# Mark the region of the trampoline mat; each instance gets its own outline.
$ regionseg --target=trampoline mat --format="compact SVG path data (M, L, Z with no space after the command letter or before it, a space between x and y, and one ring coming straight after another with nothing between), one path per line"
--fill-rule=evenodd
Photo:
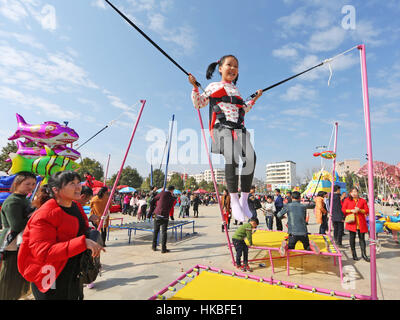
M252 237L253 241L253 246L259 247L278 248L280 247L282 242L288 235L288 233L282 232L263 230L256 230ZM309 239L315 242L315 243L319 248L321 253L338 253L330 240L328 236L326 236L315 234L309 234ZM295 246L295 250L305 250L303 245L299 240ZM245 241L248 246L249 244L247 238Z
M179 290L168 300L340 300L339 298L327 295L305 291L298 289L291 289L276 285L272 285L264 282L263 283L252 280L240 278L208 271L203 271Z

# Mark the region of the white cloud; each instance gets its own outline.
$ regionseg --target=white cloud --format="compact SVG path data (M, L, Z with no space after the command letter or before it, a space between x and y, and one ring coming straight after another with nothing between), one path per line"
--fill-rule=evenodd
M56 13L55 7L49 4L45 4L43 7L39 8L41 5L40 1L32 0L16 1L18 0L0 0L0 14L7 18L16 22L31 16L41 25L43 29L53 31L57 28L57 24Z
M0 46L0 74L5 75L9 81L13 79L22 87L29 88L41 89L47 92L56 92L60 85L65 87L65 84L81 86L88 88L96 89L98 86L91 81L86 71L81 67L75 64L73 58L65 54L55 53L48 53L46 59L42 56L37 56L31 53L8 46ZM5 80L0 77L0 82Z
M14 39L19 42L19 43L28 45L34 48L40 49L44 49L44 46L35 39L35 38L28 34L23 34L12 32L8 32L1 30L0 31L0 37L5 38L10 38Z
M8 88L10 87L0 86L0 98L12 104L22 106L28 109L38 112L43 111L47 115L61 119L79 119L81 115L75 112L67 111L65 109L58 105L40 97L28 95L14 89Z
M285 94L281 95L281 99L287 101L309 100L314 100L317 96L317 91L311 88L306 87L301 84L297 84L293 86L289 88L288 88Z
M282 47L283 48L273 50L272 55L279 58L295 58L298 56L298 52L297 49L294 48L289 45L286 45Z
M28 13L20 2L15 0L0 0L0 14L9 19L15 21L13 22L17 22L24 18L28 16Z
M91 5L102 9L106 9L105 1L103 0L94 0L96 1L92 1L91 4Z
M327 30L314 33L310 38L308 45L310 50L318 52L323 51L330 51L338 48L342 44L345 39L346 35L346 30L340 27L335 26Z

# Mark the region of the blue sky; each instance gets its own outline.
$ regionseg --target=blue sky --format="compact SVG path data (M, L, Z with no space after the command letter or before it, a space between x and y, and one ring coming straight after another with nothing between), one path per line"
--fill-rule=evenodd
M166 133L173 113L177 121L175 143L172 148L170 170L198 173L209 167L205 162L201 163L200 155L204 150L198 117L190 99L191 88L186 76L155 49L102 0L73 1L15 0L0 0L0 146L4 146L16 129L15 112L23 115L28 123L35 124L50 120L60 122L67 121L79 134L81 143L114 119L118 119L113 125L79 150L84 157L94 158L104 164L111 153L110 173L115 173L120 166L142 98L147 101L126 165L134 166L144 176L149 174L149 164L146 158L152 149L155 160L161 158L153 148L163 147L163 141L149 141L149 134ZM114 4L124 12L189 72L193 73L204 87L210 82L204 78L207 66L225 54L235 54L239 60L239 89L244 99L254 92L361 43L366 43L371 109L374 159L394 164L400 162L400 107L400 49L398 44L400 32L398 1L327 1L309 0L255 1L247 2L241 1L113 0ZM290 160L297 162L298 177L308 169L320 167L320 160L312 156L318 145L328 145L334 121L339 121L338 160L359 158L364 164L366 149L358 49L332 62L333 76L328 87L329 70L325 66L265 93L246 117L246 127L253 129L257 161L256 176L265 180L265 165L270 162ZM341 9L346 5L354 6L355 29L344 28L342 22L348 12ZM182 162L179 155L191 146L198 150L197 163ZM208 111L202 109L203 122L208 122ZM197 133L197 139L187 139L193 132ZM216 167L222 167L222 161L216 161ZM217 73L211 81L220 80Z

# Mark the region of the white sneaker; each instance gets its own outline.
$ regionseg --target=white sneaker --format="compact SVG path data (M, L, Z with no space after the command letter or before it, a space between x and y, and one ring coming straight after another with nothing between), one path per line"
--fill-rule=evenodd
M253 215L248 206L248 199L249 193L242 192L241 195L239 202L243 212L246 216L250 219Z
M286 255L287 245L287 241L285 240L283 240L279 249L279 252L282 257Z
M232 193L230 194L231 198L231 204L232 214L235 220L239 221L240 222L244 222L247 220L245 215L244 214L241 206L239 200L238 194L236 193Z

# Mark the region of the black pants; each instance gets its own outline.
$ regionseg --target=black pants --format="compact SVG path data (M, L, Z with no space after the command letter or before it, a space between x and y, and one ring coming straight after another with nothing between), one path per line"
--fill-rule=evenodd
M277 217L277 214L280 212L278 211L274 213L275 218L276 222L276 227L278 231L282 231L283 229L282 221L281 219Z
M352 252L355 252L355 243L356 235L358 234L359 241L362 253L366 254L366 246L365 237L365 233L361 233L360 230L357 230L357 234L356 232L349 231L349 235L350 235L349 239L350 245Z
M66 265L62 271L57 278L55 284L55 289L50 289L44 293L41 292L34 283L31 284L32 292L36 300L76 300L83 299L83 287L82 289L83 284L78 276L79 272L80 260L80 255L74 257L69 259Z
M107 235L107 228L103 228L102 230L101 228L101 238L103 242L104 247L105 246Z
M199 213L198 208L198 206L193 206L193 209L194 217L198 217Z
M157 246L157 240L160 229L161 227L161 246L163 251L166 250L167 236L168 219L166 218L162 218L156 217L154 220L154 225L153 240L152 247L154 250Z
M243 164L240 177L241 185L241 192L249 192L252 184L256 162L256 155L250 140L250 133L245 129L241 129L231 130L226 128L222 128L217 125L213 131L214 139L211 149L213 153L222 154L225 159L225 178L227 185L228 193L238 193L239 169L239 156L242 160Z
M326 234L326 232L328 229L328 218L327 214L323 214L322 217L322 222L320 226L319 233L320 234Z
M308 235L291 235L290 233L288 240L288 249L295 249L296 243L299 241L301 241L305 250L310 250L309 240Z
M244 240L242 240L232 239L232 241L236 251L236 264L237 266L241 266L241 258L243 254L243 265L245 265L245 267L248 263L248 248Z
M334 240L336 244L341 245L342 245L342 240L344 228L344 223L339 221L333 221L334 235Z

